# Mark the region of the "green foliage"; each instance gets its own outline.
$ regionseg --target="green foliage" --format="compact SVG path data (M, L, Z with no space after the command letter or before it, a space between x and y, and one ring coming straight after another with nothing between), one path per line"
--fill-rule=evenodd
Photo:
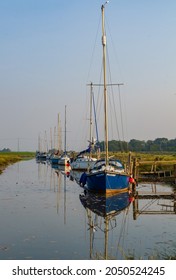
M0 174L4 168L10 164L14 163L21 160L31 159L31 158L35 157L35 153L33 152L6 152L2 151L1 153L0 151Z
M176 139L173 139L169 140L166 138L157 138L154 140L149 140L145 141L143 140L139 140L133 139L128 142L122 141L113 140L109 141L109 151L115 152L122 151L142 152L176 152ZM102 152L104 149L104 141L100 142L100 148Z

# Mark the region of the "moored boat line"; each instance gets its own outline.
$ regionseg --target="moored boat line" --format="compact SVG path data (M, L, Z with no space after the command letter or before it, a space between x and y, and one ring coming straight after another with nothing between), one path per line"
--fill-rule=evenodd
M105 158L99 160L92 158L90 152L92 147L95 146L94 139L92 142L92 113L93 91L93 83L91 83L90 106L90 134L89 145L88 149L83 152L89 152L88 156L81 156L82 152L75 160L71 162L71 160L66 150L66 136L67 132L66 125L66 104L65 107L65 114L64 153L59 156L55 156L51 157L52 163L63 166L71 166L73 170L86 170L86 172L80 180L82 185L87 187L87 189L91 191L109 193L119 192L128 190L130 182L131 174L119 160L109 158L108 139L108 107L107 86L118 85L120 84L108 84L106 74L106 43L105 22L105 18L104 14L105 10L105 5L110 1L106 1L104 5L101 6L102 20L102 34L103 66L103 90L104 110L103 115L104 123L103 121L104 132L105 154Z

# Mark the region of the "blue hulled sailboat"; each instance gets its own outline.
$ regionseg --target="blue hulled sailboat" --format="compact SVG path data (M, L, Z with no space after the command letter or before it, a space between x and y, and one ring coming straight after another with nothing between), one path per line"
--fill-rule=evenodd
M94 168L84 175L82 179L83 185L86 184L87 189L92 191L108 193L117 192L122 192L127 190L129 186L130 174L128 174L120 161L115 159L109 158L108 151L108 115L107 92L107 87L108 85L106 79L106 39L104 19L104 14L105 6L108 2L107 0L106 3L101 6L102 20L102 36L103 58L103 86L104 92L103 90L104 100L104 124L105 146L105 158L97 161L94 166Z

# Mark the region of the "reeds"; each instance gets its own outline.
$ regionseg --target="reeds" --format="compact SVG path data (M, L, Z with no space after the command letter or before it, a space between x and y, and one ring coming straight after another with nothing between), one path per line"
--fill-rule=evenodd
M2 172L8 165L12 164L21 160L24 160L32 158L35 156L35 153L31 152L10 152L6 153L2 152L0 154L0 173L2 173Z

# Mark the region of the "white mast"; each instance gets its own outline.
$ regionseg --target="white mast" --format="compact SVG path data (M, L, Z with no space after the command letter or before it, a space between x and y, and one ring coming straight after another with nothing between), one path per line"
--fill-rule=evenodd
M38 151L41 152L41 144L40 133L38 136Z
M105 164L108 165L108 121L107 104L107 90L106 73L106 41L105 28L104 17L104 13L105 5L110 1L106 1L104 5L101 6L102 16L102 37L103 55L103 69L104 87L104 120L105 138Z
M66 104L65 106L65 133L64 146L64 152L66 155Z
M56 133L57 135L56 130L56 125L54 128L54 150L56 151L57 150L56 143Z
M52 152L53 147L52 134L52 128L50 128L50 146Z
M90 139L89 137L90 142L90 146L92 143L92 136L93 138L92 131L92 127L93 123L92 118L92 107L93 93L93 84L91 81L90 88L91 86L90 95L90 137L89 135Z
M58 117L57 130L57 148L59 152L60 150L60 143L59 139L60 135L59 136L60 132L59 130L60 124L60 115L58 112Z
M61 129L60 117L60 113L58 113L58 148L59 152L60 152L62 148L62 144L61 135L62 134Z

